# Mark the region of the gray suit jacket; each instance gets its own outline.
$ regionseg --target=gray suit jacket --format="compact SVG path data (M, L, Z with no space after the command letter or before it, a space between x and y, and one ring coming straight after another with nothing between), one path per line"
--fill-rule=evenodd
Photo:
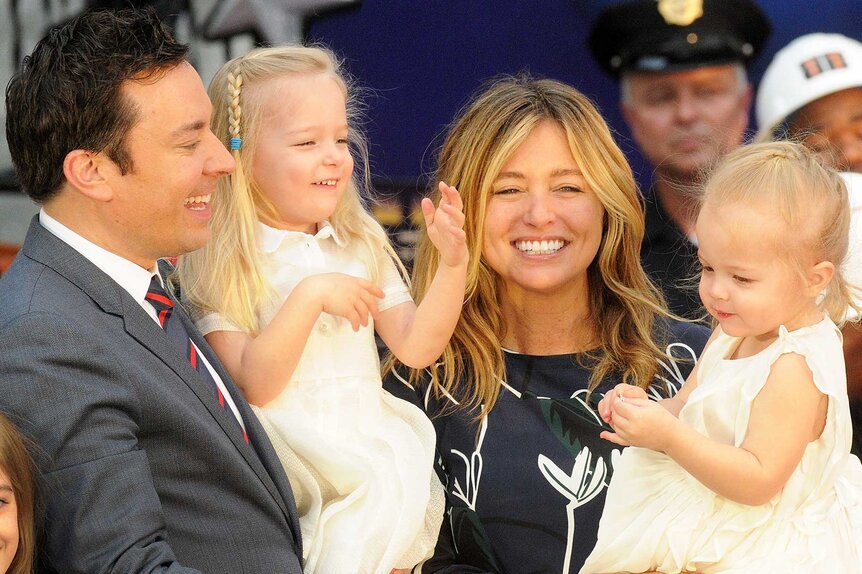
M222 377L243 418L251 444L246 444L237 426L168 337L127 292L77 252L42 227L34 217L21 252L0 281L0 406L40 448L41 493L46 509L40 571L95 573L116 572L299 573L302 550L296 509L289 483L270 443L242 395L207 344L178 307L191 337Z

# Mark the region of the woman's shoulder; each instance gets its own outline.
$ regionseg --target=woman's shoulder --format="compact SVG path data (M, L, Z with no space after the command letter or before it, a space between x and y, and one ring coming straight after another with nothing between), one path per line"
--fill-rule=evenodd
M389 394L413 404L424 411L429 412L429 402L433 402L433 394L431 390L432 379L430 371L430 367L416 372L397 361L385 368L383 374L383 387Z
M669 350L681 346L687 347L693 351L696 356L700 355L711 334L711 330L707 326L702 323L696 322L689 322L666 319L658 320L655 327L656 335L656 341L659 346Z

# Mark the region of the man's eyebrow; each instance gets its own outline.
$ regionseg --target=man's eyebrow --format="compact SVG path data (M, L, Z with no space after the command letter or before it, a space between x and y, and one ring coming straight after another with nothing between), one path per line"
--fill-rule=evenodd
M815 133L820 134L827 132L827 126L824 122L819 123L809 122L803 127L808 131ZM854 113L849 118L851 122L857 122L862 120L862 108ZM803 114L803 121L807 121L807 119Z
M178 137L190 132L197 132L203 129L207 126L206 122L199 120L182 125L171 133L171 137Z

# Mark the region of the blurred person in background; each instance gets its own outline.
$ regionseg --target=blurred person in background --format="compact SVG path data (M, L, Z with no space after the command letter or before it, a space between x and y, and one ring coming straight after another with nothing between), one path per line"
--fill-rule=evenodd
M753 93L747 77L746 66L759 53L771 29L763 12L752 0L628 0L608 3L594 22L588 41L594 57L606 72L619 81L622 112L642 153L655 169L651 188L645 195L646 232L641 250L642 265L650 277L661 289L672 312L692 320L706 317L696 290L697 261L694 228L696 193L704 173L722 157L743 142Z

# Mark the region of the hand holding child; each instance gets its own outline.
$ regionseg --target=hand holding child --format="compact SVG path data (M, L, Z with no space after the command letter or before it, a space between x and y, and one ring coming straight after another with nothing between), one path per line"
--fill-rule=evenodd
M344 318L350 322L354 331L358 331L360 327L368 325L368 317L378 318L377 300L385 295L382 290L370 281L342 273L326 273L309 276L302 280L296 289L302 289L309 297L317 300L321 306L321 311Z
M431 199L425 198L420 202L429 238L440 253L442 264L451 267L456 267L466 262L468 257L466 242L466 235L463 229L465 220L462 201L457 189L441 181L438 185L441 193L441 197L436 210Z

